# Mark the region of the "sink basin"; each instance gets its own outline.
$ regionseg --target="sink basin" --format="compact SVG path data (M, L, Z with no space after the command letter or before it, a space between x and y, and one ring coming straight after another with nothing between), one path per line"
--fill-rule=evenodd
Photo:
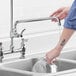
M59 58L62 58L72 60L76 60L76 50L72 50L70 51L66 51L61 54Z
M36 54L35 55L31 55L30 58L26 58L26 59L18 59L19 60L11 61L11 62L2 63L0 64L0 75L2 75L2 76L39 76L40 75L40 76L43 76L43 75L49 74L53 76L54 75L55 76L55 75L59 75L59 74L65 74L65 73L69 73L70 72L76 71L76 62L71 61L66 59L58 58L57 61L55 63L57 67L57 72L56 73L36 73L36 72L32 72L32 69L34 65L38 60L42 58L42 56L40 57L40 54L39 54L39 57L35 57L36 56ZM38 53L37 56L38 56Z

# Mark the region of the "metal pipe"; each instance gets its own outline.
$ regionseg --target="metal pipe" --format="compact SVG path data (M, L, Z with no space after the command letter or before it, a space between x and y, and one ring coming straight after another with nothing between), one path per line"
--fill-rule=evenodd
M14 28L16 28L17 24L22 23L33 22L42 21L55 19L58 21L58 25L61 25L60 19L59 19L56 17L47 17L43 18L31 19L21 20L17 20L15 23Z
M4 55L11 54L13 54L10 52L7 52L3 53ZM13 53L17 53L22 52L21 50L19 51L14 51Z
M12 37L13 31L13 0L10 0L10 20L11 24L10 22L11 25L10 30L11 28L10 33L11 42L10 49L12 53L14 48L13 45L13 35Z

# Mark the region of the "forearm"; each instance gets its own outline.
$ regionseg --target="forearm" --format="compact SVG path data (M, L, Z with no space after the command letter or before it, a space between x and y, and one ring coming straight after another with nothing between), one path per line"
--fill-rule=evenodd
M75 30L64 28L62 32L61 36L58 43L56 47L57 50L61 51L64 46L68 41L71 37Z

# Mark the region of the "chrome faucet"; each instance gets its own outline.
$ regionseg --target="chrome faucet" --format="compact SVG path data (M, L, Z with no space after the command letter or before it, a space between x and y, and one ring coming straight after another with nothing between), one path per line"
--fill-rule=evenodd
M15 24L12 23L14 23L13 20L13 0L11 0L10 3L11 9L10 7L11 11L10 10L11 14L10 18L11 17L10 19L12 20L10 20L11 22L11 27L10 34L11 42L10 49L13 54L14 50L13 52L14 48L13 43L14 38L22 37L21 36L21 35L24 31L24 29L23 29L21 34L18 34L17 30L17 26L20 22L21 23L33 22L42 21L49 20L56 19L58 23L59 27L61 24L60 19L59 19L56 17L47 17L43 18L31 19L23 20L19 20L15 21Z
M18 20L15 22L13 32L14 36L18 37L19 35L17 32L17 25L21 23L33 22L42 21L55 19L57 20L59 26L61 26L61 24L60 19L59 19L56 17L43 17L45 18L40 18L32 19L20 20Z
M23 20L19 20L15 22L14 27L12 33L11 39L15 37L21 37L21 35L24 31L25 29L22 30L21 34L18 34L17 29L17 25L21 23L33 22L42 21L55 19L58 21L58 25L61 26L61 23L59 19L55 17L47 17L43 18L31 19ZM10 43L12 44L14 43ZM12 45L12 46L13 46L14 45Z
M57 20L59 26L61 26L61 24L60 19L59 19L56 17L45 17L43 18L30 19L22 20L17 20L14 25L15 32L17 29L17 24L22 23L33 22L42 21L55 19Z
M4 59L3 55L8 54L10 54L14 52L15 53L21 52L21 57L19 58L25 58L25 50L26 52L25 44L25 40L27 43L27 39L24 39L23 34L23 32L26 30L24 29L20 32L22 33L18 33L17 30L17 26L20 22L21 23L33 22L42 21L49 20L56 19L58 23L59 27L61 24L61 23L59 19L55 17L47 17L34 19L21 20L17 20L14 25L13 22L13 0L10 0L10 4L11 8L10 7L11 11L10 10L11 13L11 17L10 15L11 19L10 17L11 21L10 19L11 25L10 29L11 27L10 34L11 41L10 50L12 52L8 52L4 53L2 49L2 42L0 42L0 62L2 62L3 57ZM13 44L14 38L19 38L20 36L21 40L21 48L19 49L22 49L18 51L14 51L14 45Z
M26 52L25 43L25 39L23 37L23 33L25 30L26 29L22 30L21 35L20 33L21 41L21 58L20 56L21 59L25 58L25 50Z

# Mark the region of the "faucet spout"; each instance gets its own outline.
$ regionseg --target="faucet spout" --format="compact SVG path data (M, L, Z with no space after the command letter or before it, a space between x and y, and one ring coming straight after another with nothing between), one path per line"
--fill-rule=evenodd
M32 22L42 21L49 20L56 19L58 23L58 25L61 25L60 19L59 19L56 17L44 17L46 18L41 18L31 19L21 20L17 20L15 23L14 27L16 28L19 23L23 23Z
M21 23L25 23L32 22L42 21L55 19L57 20L59 26L61 26L61 22L59 18L55 17L45 17L43 18L30 19L22 20L17 20L14 25L14 29L12 29L16 31L13 33L17 35L18 34L17 31L17 25Z

